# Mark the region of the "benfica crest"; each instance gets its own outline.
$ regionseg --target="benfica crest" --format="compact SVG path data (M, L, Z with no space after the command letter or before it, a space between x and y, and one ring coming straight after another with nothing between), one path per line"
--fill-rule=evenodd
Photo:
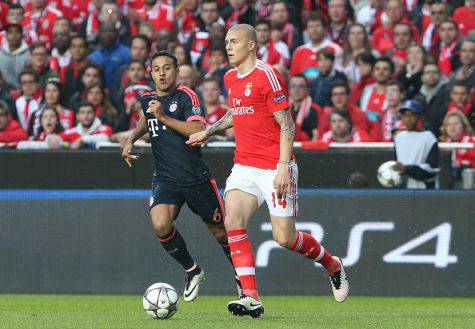
M246 86L245 93L244 93L246 97L250 96L251 93L252 83L247 83Z

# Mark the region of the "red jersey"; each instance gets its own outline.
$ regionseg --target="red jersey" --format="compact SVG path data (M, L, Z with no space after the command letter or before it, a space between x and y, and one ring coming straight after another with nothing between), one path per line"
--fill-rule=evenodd
M283 110L288 110L290 107L284 79L274 68L260 60L256 60L256 66L249 72L241 76L236 69L229 70L224 77L224 81L229 96L230 110L232 114L236 145L234 163L264 169L275 169L280 156L280 125L275 121L273 113Z
M58 112L58 114L61 126L66 130L73 128L74 120L74 113L73 111L65 108L63 112Z
M207 114L207 123L208 125L212 125L223 117L227 112L227 110L221 106L219 105L216 109L212 114Z
M459 149L455 150L455 160L458 165L470 166L471 168L475 168L475 149ZM464 135L460 136L457 142L462 143L470 143L475 144L475 136L473 135Z
M470 31L475 29L475 9L472 9L468 6L464 6L456 9L453 15L453 20L457 23L459 31L462 36L467 36Z
M169 31L173 31L174 27L174 22L175 14L174 7L163 3L158 1L151 10L147 10L145 4L141 9L137 10L138 15L140 16L142 20L146 20L153 24L154 28L158 31L164 29Z
M53 42L53 27L55 22L57 18L62 16L61 11L50 7L47 7L40 12L42 13L33 13L33 11L29 11L25 13L24 21L24 25L28 33L27 43L39 41L43 42L50 50Z
M102 140L107 140L112 134L112 128L107 125L103 125L99 119L95 117L93 124L88 128L83 127L80 123L76 126L57 135L64 141L69 142L73 142L82 137L85 143L89 143L96 142Z
M341 47L337 44L326 38L318 47L313 47L311 43L307 43L297 48L294 53L292 57L292 62L290 70L290 75L301 74L305 75L307 79L311 81L315 79L319 74L317 57L317 53L321 50L328 49L335 53L335 66L340 64L343 51Z

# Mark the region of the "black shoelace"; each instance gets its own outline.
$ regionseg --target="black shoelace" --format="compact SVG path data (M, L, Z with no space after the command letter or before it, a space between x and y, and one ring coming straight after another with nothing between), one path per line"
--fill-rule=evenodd
M330 278L336 290L340 289L341 283L341 271L338 271L331 275L330 274Z

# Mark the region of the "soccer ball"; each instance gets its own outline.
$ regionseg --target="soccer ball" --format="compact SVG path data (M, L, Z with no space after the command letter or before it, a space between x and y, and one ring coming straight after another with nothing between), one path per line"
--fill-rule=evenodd
M148 287L143 296L142 303L143 301L143 306L148 316L155 319L166 319L170 318L177 312L179 303L179 297L177 291L170 285L166 283L156 283Z
M379 166L377 173L377 177L380 184L384 187L388 188L392 188L397 187L401 185L403 180L401 172L396 171L392 168L396 163L396 161L388 161Z

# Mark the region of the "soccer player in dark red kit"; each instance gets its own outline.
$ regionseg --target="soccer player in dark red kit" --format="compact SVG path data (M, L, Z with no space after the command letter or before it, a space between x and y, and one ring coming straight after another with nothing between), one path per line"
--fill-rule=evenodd
M186 145L186 141L191 134L204 130L206 126L206 121L197 96L194 91L184 86L176 86L178 71L177 57L163 50L151 56L152 77L156 85L156 92L145 93L140 97L143 113L137 126L127 141L123 149L122 156L129 166L138 156L131 154L133 144L148 132L150 137L155 167L152 186L153 195L150 204L150 215L158 238L164 248L186 271L185 287L183 295L185 301L189 302L197 297L200 285L206 274L193 259L188 251L184 240L173 224L185 202L193 212L201 218L221 246L228 259L232 262L224 225L225 214L218 189L200 149ZM239 296L242 292L239 281L236 276Z
M255 276L255 264L253 250L248 236L247 225L249 220L264 200L268 205L274 240L287 249L298 252L306 257L323 265L329 275L335 299L341 303L348 297L349 285L341 260L328 252L309 234L296 230L295 223L297 212L297 183L298 169L292 152L295 130L290 111L290 107L284 81L280 74L270 66L256 58L256 50L257 38L255 28L246 24L240 24L230 28L225 40L230 63L236 68L227 72L224 79L229 96L230 108L226 115L213 125L205 130L191 135L187 143L191 145L201 145L211 136L234 126L236 144L233 170L226 183L225 196L226 217L225 224L233 262L242 285L244 295L239 300L228 302L228 310L233 314L239 316L248 315L255 318L265 313L259 298Z

